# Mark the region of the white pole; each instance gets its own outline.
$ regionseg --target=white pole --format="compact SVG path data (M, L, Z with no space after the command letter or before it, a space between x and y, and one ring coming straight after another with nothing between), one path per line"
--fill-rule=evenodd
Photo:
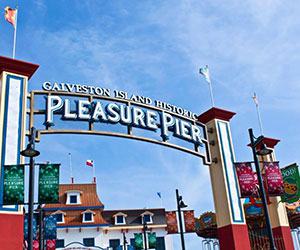
M256 106L257 113L259 124L261 135L263 135L263 133L262 122L260 113L259 106L257 103Z
M71 182L73 185L74 181L73 173L72 166L72 158L71 153L67 154L69 155L69 162L70 174Z
M96 179L95 168L95 164L93 160L93 167L92 165L93 173L93 182L96 183Z
M258 99L256 95L256 93L254 93L253 97L252 97L256 106L256 110L259 124L259 128L260 128L261 135L263 135L263 130L261 116L259 107L259 103Z
M16 45L17 28L18 14L18 6L16 9L16 18L14 30L14 35L13 50L13 59L15 59Z
M208 82L210 91L210 94L212 106L213 108L215 106L214 99L213 95L212 86L211 82Z

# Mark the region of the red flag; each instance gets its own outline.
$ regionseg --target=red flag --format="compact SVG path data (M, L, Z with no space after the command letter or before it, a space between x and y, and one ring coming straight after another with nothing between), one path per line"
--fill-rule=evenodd
M46 243L46 249L49 250L55 250L56 248L56 240L54 239L50 240L47 240Z
M13 9L7 6L5 9L5 20L10 23L15 27L16 27L16 19L17 9Z
M279 196L283 194L284 192L283 180L281 172L279 166L279 162L265 162L264 165L265 171L265 175L267 187L267 189L269 196Z
M37 240L33 240L33 250L39 250L39 241Z
M170 212L166 212L167 229L168 234L173 234L178 233L178 227L177 222L176 211L168 211Z
M236 171L239 183L241 195L242 198L249 197L253 197L257 196L257 188L256 186L257 182L253 171L250 162L238 162L240 163L235 163Z
M191 232L195 232L195 220L194 211L192 210L188 210L190 211L184 211L183 213L184 217L185 231L187 233Z
M86 160L86 166L88 166L93 167L94 165L93 160Z

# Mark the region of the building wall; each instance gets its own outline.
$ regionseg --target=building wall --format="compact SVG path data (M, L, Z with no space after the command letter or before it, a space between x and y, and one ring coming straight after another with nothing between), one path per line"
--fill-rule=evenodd
M109 240L114 239L119 239L122 245L123 243L123 234L121 230L108 230L106 234L105 228L99 228L99 232L96 227L92 228L81 228L81 233L78 228L69 228L67 233L65 228L58 228L57 233L57 239L64 239L66 245L72 242L78 242L83 243L83 238L95 238L95 245L100 247L105 248L109 246ZM164 229L153 229L152 232L155 232L158 237L165 237L165 239L166 250L173 250L172 238L169 236L166 237L167 233ZM134 238L134 233L141 233L141 230L128 230L125 235L128 243L130 243L130 239ZM76 245L71 245L74 247Z

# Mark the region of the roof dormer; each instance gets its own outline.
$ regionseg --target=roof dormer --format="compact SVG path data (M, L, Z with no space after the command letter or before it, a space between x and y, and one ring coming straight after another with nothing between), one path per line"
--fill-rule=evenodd
M58 210L56 211L50 215L55 215L56 217L56 221L58 224L62 224L65 223L64 216L65 218L66 213L62 212L64 211Z
M65 192L67 196L66 201L66 205L77 205L81 204L81 196L82 192L78 190L69 190Z
M85 223L89 223L94 222L94 217L96 213L91 210L88 209L81 213L82 215L82 222Z
M115 221L115 225L124 225L126 224L126 220L127 214L125 214L121 212L118 213L114 215L113 216Z
M141 214L142 222L143 223L145 222L147 224L152 224L153 222L153 218L152 218L154 214L148 211L145 211L145 212Z

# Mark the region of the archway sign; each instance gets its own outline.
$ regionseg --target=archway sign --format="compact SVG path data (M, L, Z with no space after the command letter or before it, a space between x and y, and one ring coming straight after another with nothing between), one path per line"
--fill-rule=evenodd
M91 85L67 83L60 83L47 81L42 84L43 90L33 90L28 97L30 104L30 109L28 110L29 120L29 127L35 126L38 131L37 140L40 140L40 136L44 134L87 134L120 137L134 139L166 146L192 154L202 158L205 165L209 165L211 160L206 126L197 120L196 114L184 109L158 100L154 100L148 97L131 94L123 91L109 89Z
M247 250L251 249L244 212L240 198L234 166L235 159L230 129L230 120L236 113L214 107L203 113L198 115L179 107L157 100L142 96L129 94L123 91L108 89L86 84L45 82L41 83L41 90L34 90L28 94L28 81L35 72L39 65L0 56L0 141L1 183L3 183L3 165L8 165L24 163L24 158L20 156L20 150L24 149L25 141L30 127L35 126L38 130L37 140L41 139L44 134L87 134L107 136L113 136L144 141L170 147L202 158L204 164L209 166L210 176L216 214L218 236L221 249L229 250L240 249ZM4 207L0 205L0 244L3 249L22 249L23 237L23 212L21 206ZM294 249L289 245L290 239L285 232L289 230L286 213L276 206L272 211L272 216L281 219L273 220L272 228L277 235L285 239L285 250ZM0 184L0 202L3 200L3 188Z

